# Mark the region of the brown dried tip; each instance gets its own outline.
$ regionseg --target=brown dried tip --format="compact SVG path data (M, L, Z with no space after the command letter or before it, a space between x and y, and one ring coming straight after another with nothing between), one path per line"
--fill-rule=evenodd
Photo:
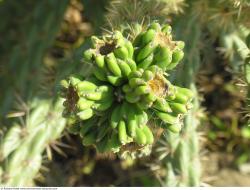
M163 97L166 96L167 93L169 88L168 84L164 81L163 76L159 74L156 74L154 78L153 79L148 81L148 84L151 89L151 90L155 95L159 97Z
M74 87L70 85L68 89L67 88L66 102L68 102L64 105L67 109L67 111L71 112L75 112L76 110L76 105L79 99L79 97Z
M112 52L113 52L116 47L116 43L113 41L111 42L102 42L98 43L96 48L97 50L96 54L97 53L98 53L102 55L107 55Z
M106 159L110 160L114 160L118 157L117 156L115 153L111 152L108 152L104 153L97 153L95 157L96 160L106 160L104 159L108 160Z
M174 50L176 46L176 44L173 40L172 42L172 36L170 35L166 35L165 33L161 32L157 32L154 40L154 43L160 45L162 47L168 47L171 49L169 50Z
M144 144L143 146L141 145L136 144L138 143L132 142L127 144L126 144L122 146L121 147L121 151L120 152L122 153L126 151L133 152L144 148Z

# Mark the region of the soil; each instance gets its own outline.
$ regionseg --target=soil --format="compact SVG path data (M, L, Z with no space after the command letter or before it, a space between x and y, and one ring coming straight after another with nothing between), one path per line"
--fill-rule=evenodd
M214 186L219 187L224 186L228 187L235 186L245 187L250 186L250 173L249 169L248 172L243 172L231 165L232 157L231 155L218 152L213 152L215 153L209 153L203 161L203 173L207 175L203 177L204 185Z

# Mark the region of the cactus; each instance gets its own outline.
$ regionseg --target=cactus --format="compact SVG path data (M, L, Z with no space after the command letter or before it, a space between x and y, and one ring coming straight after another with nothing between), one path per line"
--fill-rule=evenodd
M24 97L28 97L38 90L38 84L41 79L41 74L40 70L42 65L42 59L45 52L51 45L60 26L60 22L68 1L64 0L58 4L59 1L45 1L37 3L36 2L19 4L18 2L8 2L6 1L2 2L0 7L1 11L1 17L10 18L4 20L1 24L1 30L11 30L15 26L16 30L16 35L12 33L7 33L5 38L7 43L0 43L6 45L2 49L4 50L1 62L5 62L9 64L2 64L1 69L3 72L1 76L4 81L2 88L5 90L0 97L1 105L1 120L3 120L2 116L6 115L13 106L15 92L18 92L19 96ZM38 76L30 80L30 76L33 76L35 72ZM11 72L12 77L11 80L7 80ZM20 25L14 26L16 21ZM31 11L25 11L28 7ZM11 19L14 17L18 19L18 20ZM1 31L1 33L6 33L6 31ZM53 9L57 7L56 11ZM11 13L15 11L15 14Z
M61 136L65 121L60 117L61 104L53 104L53 99L46 99L38 98L36 93L40 84L42 75L42 59L47 49L52 43L59 28L61 19L68 1L64 0L59 3L56 1L51 2L47 1L33 3L25 1L21 3L7 1L1 2L1 16L7 18L1 24L1 30L12 29L14 24L18 35L13 35L13 32L7 33L4 38L6 42L0 44L3 45L4 55L0 61L9 63L0 66L3 72L0 79L4 81L1 86L4 90L0 97L1 105L1 123L0 160L0 186L19 186L32 185L34 177L36 176L42 162L42 154L45 148L48 144ZM29 102L27 107L25 107L24 113L28 114L25 124L17 122L19 120L11 119L6 119L6 115L12 116L8 113L15 106L12 102L16 99L14 95L18 93L19 97L23 97L24 101ZM26 110L30 106L33 110L31 112ZM50 117L56 120L46 120ZM38 77L33 77L35 72ZM31 10L27 12L27 8ZM12 16L16 16L14 20ZM16 26L15 22L19 23ZM36 94L36 98L33 97Z
M164 75L167 75L166 70L170 70L174 68L183 57L182 48L185 46L183 42L172 41L171 28L168 24L163 26L156 22L152 22L148 27L144 33L140 33L132 42L123 37L122 33L118 31L105 35L100 38L93 36L91 37L92 47L84 52L84 57L93 67L93 72L85 79L81 76L70 76L68 79L61 81L62 87L61 95L65 98L64 105L65 106L64 115L68 120L70 126L70 131L81 136L83 145L92 145L96 148L98 152L118 152L123 154L124 147L130 144L136 144L139 150L148 150L154 141L154 136L151 129L147 124L149 121L148 115L154 114L154 118L158 118L158 122L165 123L161 126L174 132L180 132L183 117L192 106L190 101L193 97L192 92L187 89L172 85ZM148 57L153 57L149 63ZM142 63L145 59L148 63L146 64Z
M15 123L11 126L9 128L3 137L0 142L0 167L2 173L0 177L0 184L4 186L33 186L35 177L36 177L44 160L45 160L43 155L45 150L49 151L47 157L51 159L50 145L55 146L57 140L61 138L65 129L66 121L62 118L63 106L62 107L63 101L57 94L59 86L58 81L67 74L72 71L73 68L68 64L72 59L67 59L61 62L61 67L57 70L58 74L54 76L54 80L50 82L52 86L52 90L48 84L46 94L31 99L26 106L22 101L21 103L25 109L24 111L26 116L25 122ZM76 56L86 47L82 46L75 51L74 59L80 59ZM82 72L84 76L88 71L87 65ZM53 98L45 98L48 94L53 95ZM47 76L42 76L46 79ZM44 82L42 79L41 83Z
M186 15L189 19L184 21L181 16L175 23L177 24L173 28L179 38L184 40L186 44L185 50L184 64L180 66L177 70L175 75L175 79L177 83L190 88L195 93L193 102L193 108L184 120L184 125L182 130L179 136L170 132L166 132L163 136L160 142L159 147L165 146L169 148L169 153L164 152L160 151L158 154L160 153L159 157L161 160L159 164L166 169L166 173L162 180L163 185L168 186L200 186L201 182L201 169L199 157L200 157L199 150L199 135L197 131L199 124L199 118L197 118L199 110L199 103L197 91L194 82L195 73L197 72L200 62L200 51L198 46L201 36L200 26L197 17L192 15ZM185 28L185 32L183 32L183 28ZM166 152L166 148L162 150Z
M166 158L159 162L163 168L166 168L167 173L163 185L168 186L199 186L201 178L201 171L199 157L199 136L197 132L198 120L196 117L199 106L198 96L196 88L194 84L194 77L200 63L199 57L200 53L197 47L200 41L200 36L201 30L198 22L198 17L194 16L195 14L190 13L185 19L181 18L174 21L179 26L174 26L174 31L177 32L179 39L183 39L187 45L185 48L186 58L184 58L184 64L179 67L176 72L175 77L170 77L171 80L190 88L195 92L193 103L194 105L191 111L184 120L184 125L179 135L172 132L178 130L179 131L178 127L174 128L174 130L167 130L163 139L164 144L170 148L170 154L168 154ZM154 6L148 6L148 1L134 1L138 2L137 6L131 3L129 6L121 1L114 1L110 3L113 10L108 16L108 21L112 27L127 30L127 28L132 28L135 34L133 37L145 30L145 25L150 22L147 18L142 21L139 16L132 19L131 15L134 15L136 7L136 15L141 13L144 9L140 9L140 3L144 3L145 7L152 11L154 7L156 7L157 3L166 3L161 5L161 9L157 10L158 15L153 18L163 22L163 17L168 16L170 19L170 13L177 13L182 10L184 3L184 1L150 1ZM176 66L175 61L169 60L167 66L161 66L162 69L167 70L169 65L171 70ZM120 21L119 23L119 18L125 18L127 25ZM122 10L131 10L131 12L126 14L122 14ZM171 31L170 26L163 29L159 29L157 30ZM182 51L178 52L177 60L182 57ZM167 12L161 10L174 10L174 7L179 11L171 11ZM161 126L161 123L153 122L153 125ZM140 35L149 34L147 30ZM180 43L176 46L183 47L182 43ZM173 2L176 6L168 6ZM144 25L138 27L137 22ZM142 68L145 64L141 64ZM167 155L164 151L163 155ZM171 124L168 128L171 129ZM185 112L185 109L181 111ZM161 106L162 102L159 103Z
M36 21L31 27L26 27L26 22L22 22L22 28L26 29L18 34L29 34L18 39L24 46L20 45L13 49L9 63L0 67L5 71L1 75L5 81L2 86L5 91L0 95L1 107L1 117L10 111L12 106L14 90L18 92L28 105L25 111L25 124L12 120L1 118L0 165L0 184L6 186L33 185L33 181L43 161L43 151L62 135L66 124L68 131L81 137L83 146L94 146L98 152L113 152L125 158L129 156L138 157L149 154L155 145L156 137L155 131L160 128L165 129L160 141L165 143L158 148L168 147L169 154L164 150L160 156L159 165L166 170L162 185L169 186L201 186L201 170L199 158L199 136L198 132L200 108L199 101L199 95L194 81L201 62L200 55L208 56L210 52L201 52L200 42L204 44L203 31L208 31L211 39L219 39L226 55L230 55L229 60L234 70L242 72L249 89L249 36L246 41L248 49L242 40L248 32L250 7L248 0L206 0L202 1L190 0L111 0L107 10L106 18L103 15L104 7L109 1L102 0L99 6L94 6L98 2L82 0L86 6L91 6L98 10L98 16L92 8L85 8L85 13L96 27L95 31L100 32L100 24L106 19L105 27L112 31L98 37L92 36L92 48L81 47L75 52L78 56L75 60L82 60L82 50L84 50L85 64L80 63L75 65L61 64L51 88L54 100L39 96L35 93L42 82L49 87L42 79L42 56L50 45L59 26L57 18L61 18L68 1L53 2L45 1L35 4L24 1L21 7L30 6L32 11L26 16L32 19L35 14ZM9 7L18 7L12 2L2 1L0 6L0 10ZM57 82L60 78L65 78L61 83L60 93L64 101L53 93L58 90ZM183 40L187 46L182 41L173 41L170 22L177 39ZM35 70L38 76L32 80L28 80ZM7 56L10 48L6 46L2 49ZM3 28L13 26L3 20ZM23 10L17 10L14 14L23 15ZM6 80L11 72L14 80ZM184 11L185 16L173 17ZM245 65L241 67L242 59L245 59ZM49 8L45 19L44 10ZM0 11L3 16L10 13ZM61 112L67 120L60 117ZM68 73L77 73L70 77ZM3 60L9 62L5 55ZM182 58L184 63L178 65ZM11 38L9 46L14 42ZM56 6L60 7L54 11ZM36 23L40 23L39 28Z
M184 40L186 44L184 64L179 67L176 72L176 77L180 84L191 88L195 93L193 104L194 106L191 112L187 116L184 122L185 123L180 137L177 137L167 132L165 139L168 143L165 144L170 148L170 154L166 156L165 160L166 160L168 164L166 164L167 172L165 179L165 185L169 186L201 186L201 170L199 158L199 135L196 128L199 126L199 117L200 113L198 96L194 81L197 72L201 63L200 57L201 51L199 46L204 40L201 31L208 25L209 30L214 37L219 34L225 38L222 40L234 39L232 40L236 43L229 47L239 47L230 52L238 51L242 56L246 54L244 48L241 47L244 45L238 36L233 34L236 28L241 24L248 25L249 11L240 12L241 8L249 9L249 3L241 1L220 1L197 1L189 2L189 8L186 12L185 19L181 17L174 21L175 25L173 28L180 39ZM223 13L226 6L228 14ZM210 54L207 50L204 54ZM237 6L233 6L234 2ZM229 33L229 36L224 34ZM239 65L235 67L239 68Z
M32 185L33 181L32 181L38 172L41 166L43 160L42 158L42 154L45 148L49 148L50 144L60 137L65 126L65 120L61 119L62 104L61 100L53 104L51 101L39 99L32 100L32 105L30 105L31 113L27 113L24 127L20 124L16 123L7 133L2 140L0 145L1 149L0 155L1 159L1 164L3 171L1 178L1 184L5 186L17 186Z
M124 31L122 30L131 29L131 24L140 24L144 23L145 25L149 24L153 20L164 21L169 18L171 14L177 14L183 11L183 9L185 6L185 1L183 0L130 0L126 1L118 0L111 0L107 8L107 12L106 17L107 23L106 25L110 28Z
M249 110L249 75L248 71L249 67L248 59L249 55L249 35L250 31L248 25L249 27L249 21L245 19L250 16L248 11L242 11L242 8L249 11L250 6L249 2L245 1L235 1L236 3L234 8L236 13L241 16L238 18L235 14L231 22L230 27L228 27L226 31L224 30L220 31L218 36L220 41L220 53L224 56L223 58L228 62L233 74L236 75L236 80L240 81L240 85L236 84L244 96L245 100L244 99L245 104L240 111L243 118L243 123L237 127L238 135L234 135L231 139L236 138L245 139L241 145L237 147L237 151L235 155L235 162L238 166L249 159L249 151L247 147L249 146L248 138L247 134L249 130L249 120L248 116Z

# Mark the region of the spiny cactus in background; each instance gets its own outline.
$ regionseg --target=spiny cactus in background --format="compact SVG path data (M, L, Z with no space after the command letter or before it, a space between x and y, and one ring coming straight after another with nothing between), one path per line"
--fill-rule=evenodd
M45 147L50 143L61 136L65 124L65 120L61 118L62 107L60 103L53 104L53 100L35 96L41 83L43 56L50 45L51 45L60 26L60 22L67 5L67 0L61 1L45 1L32 3L25 1L21 3L10 1L3 1L0 7L2 16L6 17L1 23L0 29L2 34L7 34L1 40L7 40L1 44L1 49L4 50L4 54L0 61L7 64L1 65L1 71L0 75L2 83L1 84L4 91L0 96L1 106L0 149L0 186L17 186L34 185L33 181L40 168ZM13 104L15 97L15 92L24 99L24 102L28 102L28 108L32 110L25 110L26 116L26 123L19 123L17 119L10 119L5 117L13 108ZM13 32L7 33L8 27L11 31L15 25ZM27 12L27 8L32 11ZM37 76L34 78L34 72Z
M186 5L184 0L129 0L125 1L121 0L111 0L107 8L106 20L107 22L108 28L115 29L123 31L124 30L130 30L133 25L137 25L143 23L146 25L148 24L153 20L157 20L164 23L167 20L171 19L170 16L172 14L177 14L183 12L183 9ZM129 33L131 34L131 30Z
M232 6L234 1L197 1L189 2L189 8L185 12L186 14L174 20L174 29L178 38L184 40L186 44L185 53L184 64L181 64L179 68L177 68L176 74L177 83L191 88L194 92L197 91L194 83L196 74L202 61L204 62L207 60L201 60L200 55L203 54L209 54L209 52L201 52L201 42L204 42L204 37L202 36L202 32L207 26L211 33L211 39L213 40L218 37L226 36L225 33L231 32L241 24L248 25L249 23L249 11L240 12L240 8L249 9L249 4L243 2L237 7ZM187 116L184 122L185 123L180 138L174 136L170 133L167 133L165 139L168 143L164 144L169 148L170 153L166 157L167 176L163 182L164 185L177 186L189 185L190 186L199 186L201 183L201 171L199 157L200 157L199 150L199 136L197 129L200 120L199 115L200 115L198 95L196 92L193 104L194 106L191 112ZM230 52L240 51L237 48ZM235 43L239 45L243 43Z
M0 160L2 172L0 176L0 184L6 186L29 186L34 184L33 179L37 174L40 169L43 160L42 155L43 151L51 145L56 144L55 141L56 139L60 138L65 126L65 120L61 118L62 103L61 100L53 104L52 100L40 99L35 99L30 106L30 111L25 114L27 115L24 124L20 123L16 123L8 130L6 134L3 138L0 143Z
M170 70L174 68L183 57L183 51L184 43L173 41L171 34L171 27L168 25L160 26L157 22L153 22L144 33L137 36L133 42L131 42L123 37L122 33L116 31L109 35L105 35L100 38L92 36L92 48L84 52L85 59L93 65L93 74L86 78L72 76L61 82L63 87L62 92L62 96L66 99L64 103L65 108L64 115L72 126L72 131L81 136L84 145L94 145L99 152L119 152L131 144L136 144L139 150L148 150L154 141L154 136L152 130L148 124L150 120L149 115L164 124L160 126L178 133L181 129L183 117L192 106L191 101L193 94L191 90L172 85L166 77L167 75L166 70Z
M242 117L245 113L247 117L249 110L248 106L249 102L249 77L248 73L249 69L249 65L247 63L243 64L245 59L247 60L247 58L249 51L247 47L247 43L245 41L247 34L249 34L250 30L246 28L241 25L233 30L232 30L226 34L220 36L220 50L222 54L223 52L224 57L228 62L230 67L232 70L232 72L237 74L236 78L237 84L241 83L238 86L245 97L246 106L240 110L238 110L242 113ZM239 136L242 138L246 138L244 137L245 131L249 131L248 124L243 124L243 126L239 126L238 130L239 132ZM240 148L237 148L238 150L237 159L236 163L240 163L241 158L240 157L242 156L238 156L240 154L244 155L244 152L248 152L247 151L241 151L244 150L246 146L240 146ZM248 141L243 141L246 142Z
M35 185L34 179L38 176L42 161L51 160L52 157L51 152L51 147L61 152L58 147L61 143L56 141L62 137L65 130L66 120L62 118L63 106L62 107L63 102L61 98L59 98L57 94L59 85L58 82L70 72L75 69L79 70L78 64L74 65L76 69L69 62L76 59L81 60L76 56L84 49L84 45L75 50L75 56L61 61L60 66L57 70L58 73L53 76L53 81L50 80L51 85L46 84L47 86L45 96L52 95L54 98L34 97L28 102L24 110L21 110L21 113L25 113L25 120L21 119L22 122L16 122L6 131L3 129L1 136L0 147L0 184L4 186L31 186ZM85 76L88 71L88 66L85 66L83 71L80 72ZM47 159L43 154L46 149L47 155ZM45 81L42 80L38 85Z
M0 32L5 35L1 40L1 48L4 52L0 58L2 63L9 63L7 64L1 64L1 71L0 75L2 83L2 88L5 89L0 95L1 106L0 113L0 120L3 121L6 114L13 108L14 96L15 92L18 92L19 96L24 97L29 97L35 94L38 90L39 85L37 85L41 79L40 67L42 66L42 60L46 50L51 46L59 29L62 18L68 2L68 0L58 1L50 1L47 0L39 2L31 2L26 1L21 4L13 1L5 1L1 3L0 10L0 16L7 18L1 22ZM11 32L5 32L11 30L15 27L15 31ZM12 76L11 80L8 79L11 74ZM35 78L33 77L34 73L37 74ZM27 8L31 10L27 12ZM2 42L2 40L6 40L6 42Z
M167 173L165 179L162 183L168 186L183 186L187 185L192 186L199 186L201 183L201 170L199 158L200 157L199 150L199 135L196 128L199 126L199 119L200 112L198 96L195 84L195 77L200 65L202 61L204 62L207 60L201 60L200 55L203 53L200 46L204 40L202 33L203 28L209 27L211 38L217 37L231 31L233 27L235 27L237 22L246 23L249 21L246 19L249 12L242 13L242 17L237 17L239 8L231 6L233 1L228 2L223 0L221 1L197 1L189 2L189 7L185 12L186 14L174 20L174 30L177 37L185 41L186 46L184 50L185 54L184 63L180 65L175 74L177 83L191 88L196 93L193 102L193 108L184 121L184 126L180 137L176 137L170 133L166 133L164 139L167 143L163 143L169 150L169 154L160 152L167 164L163 161L159 164L164 164L167 169ZM210 52L204 52L204 54L208 54ZM242 6L246 6L246 4L241 4ZM226 14L223 10L226 10ZM161 148L164 145L160 145Z
M204 1L194 1L192 4L194 10L197 10L193 13L200 16L199 17L200 21L204 24L209 25L208 29L211 31L211 35L216 35L229 31L236 28L241 24L249 28L250 24L249 19L248 19L250 15L250 3L249 1L239 0L206 0Z

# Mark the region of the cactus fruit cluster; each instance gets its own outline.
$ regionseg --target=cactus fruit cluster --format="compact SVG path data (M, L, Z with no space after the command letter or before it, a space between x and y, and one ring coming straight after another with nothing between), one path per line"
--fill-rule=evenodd
M171 28L168 24L162 27L159 23L153 23L146 31L139 34L136 38L134 43L136 48L135 55L135 60L139 67L144 69L148 67L152 63L158 66L164 71L173 69L180 61L183 58L184 54L183 50L184 46L184 42L180 41L172 41Z
M194 94L188 89L173 85L168 79L168 70L172 70L180 61L184 55L183 51L184 43L180 41L173 41L171 34L171 27L167 25L162 26L156 22L154 22L148 26L146 30L138 35L134 41L130 41L124 37L122 33L118 31L100 37L92 36L92 47L84 52L84 59L93 65L93 72L86 78L79 76L73 75L61 81L62 87L61 95L65 99L63 116L67 118L70 131L81 136L83 145L94 145L98 152L110 152L119 153L125 148L130 145L136 146L138 151L149 150L154 141L154 135L152 127L148 124L150 120L154 120L162 127L176 133L180 132L184 116L192 106L191 101Z

